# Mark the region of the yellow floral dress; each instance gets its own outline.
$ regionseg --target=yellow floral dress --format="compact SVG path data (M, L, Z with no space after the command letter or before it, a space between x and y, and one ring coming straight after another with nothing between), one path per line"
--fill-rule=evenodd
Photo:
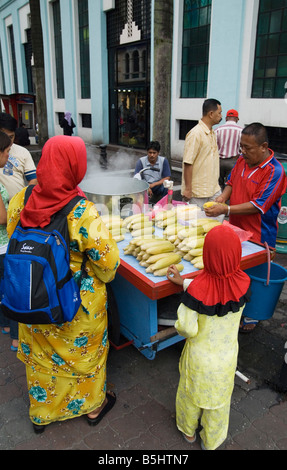
M238 331L241 316L244 306L237 312L228 314L224 317L200 315L195 311L188 308L184 304L180 304L177 314L178 318L175 323L175 327L180 335L184 336L186 340L179 364L180 378L176 400L176 417L178 429L188 436L193 436L198 426L198 421L201 417L203 428L200 434L206 448L212 450L220 446L227 436L229 420L230 402L234 386L234 379L237 365L238 347ZM184 280L184 290L188 287L189 280Z
M19 339L18 358L25 364L30 402L30 418L33 423L43 425L79 416L91 412L104 402L106 391L106 364L109 347L107 325L107 297L105 283L113 280L120 261L118 247L99 216L94 204L82 198L67 217L70 240L70 266L75 277L79 276L84 251L88 257L86 268L88 275L81 283L81 297L82 303L73 321L59 325L29 325L19 324ZM7 232L11 236L20 216L20 213L24 206L25 188L11 200L8 211Z

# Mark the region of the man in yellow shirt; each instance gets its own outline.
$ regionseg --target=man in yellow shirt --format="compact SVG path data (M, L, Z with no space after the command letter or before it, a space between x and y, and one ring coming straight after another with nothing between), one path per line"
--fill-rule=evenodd
M215 134L212 128L222 120L222 109L221 104L218 100L212 99L206 99L203 105L203 112L202 118L199 122L187 135L185 141L183 160L182 187L181 192L183 200L197 205L202 209L205 202L216 199L221 193L220 187L218 182L219 178L219 156L217 142Z

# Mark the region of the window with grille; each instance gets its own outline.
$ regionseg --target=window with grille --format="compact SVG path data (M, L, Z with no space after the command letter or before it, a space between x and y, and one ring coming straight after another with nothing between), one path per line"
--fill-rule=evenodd
M79 29L80 56L81 83L81 95L82 99L88 99L91 97L90 82L90 48L89 25L89 19L88 0L78 0Z
M27 77L27 81L28 93L33 93L35 92L34 88L32 70L32 61L33 53L31 35L31 30L30 28L26 30L27 40L28 41L24 44L25 60Z
M206 97L207 93L209 53L210 33L211 11L212 0L184 0L183 30L182 63L181 98L201 98Z
M286 92L285 87L287 80L287 0L276 0L276 2L269 0L260 0L257 31L257 35L255 57L253 81L252 94L252 98L284 98Z
M197 121L191 120L180 120L179 123L179 140L185 140L186 136L190 130L198 124L198 119Z
M91 114L81 114L82 123L82 127L85 128L92 128L92 118Z
M3 57L2 53L2 49L1 42L0 43L0 85L2 85L2 90L0 87L0 92L3 92L1 93L6 94L6 89L4 73Z
M14 90L17 94L18 92L18 80L17 71L16 58L15 47L14 34L13 27L12 25L8 27L8 32L10 44L11 52L12 64L12 68L14 83Z
M267 134L268 132L269 143L269 147L277 153L287 155L287 128L274 127L270 127L266 126Z
M109 48L114 47L120 45L120 37L127 21L127 0L117 0L116 3L115 9L114 9L107 13L107 39ZM138 27L141 31L141 40L144 41L150 39L151 35L151 0L133 0L133 19Z
M65 97L64 82L63 57L62 44L61 25L60 4L59 0L57 0L52 3L53 11L54 35L55 58L56 72L57 96L60 100Z

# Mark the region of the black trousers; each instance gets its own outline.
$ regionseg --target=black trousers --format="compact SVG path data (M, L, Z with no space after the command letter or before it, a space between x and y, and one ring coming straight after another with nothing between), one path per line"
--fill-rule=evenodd
M233 157L229 158L220 158L220 169L219 184L223 192L225 185L225 183L226 181L228 176L232 170L237 160L237 157Z

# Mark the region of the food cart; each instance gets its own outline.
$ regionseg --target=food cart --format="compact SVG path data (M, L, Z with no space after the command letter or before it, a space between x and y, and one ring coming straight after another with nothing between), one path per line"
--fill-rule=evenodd
M117 311L111 311L112 323L112 328L119 329L121 334L127 341L122 344L116 344L110 339L113 346L120 349L126 345L132 344L146 357L151 360L155 358L157 352L185 339L177 333L174 326L163 328L158 323L159 311L161 300L166 299L168 304L176 311L180 301L181 288L168 280L166 277L156 277L152 274L148 274L135 258L125 254L124 249L128 244L132 237L130 233L126 233L124 240L118 242L121 262L114 280L108 285L109 301ZM142 212L146 199L147 182L135 179L99 175L97 178L93 177L84 180L80 186L90 200L94 202L101 215L103 215L102 209L106 209L109 214L120 214L126 217L135 207ZM242 242L242 256L241 267L244 270L265 263L268 258L268 248L249 240ZM189 261L181 260L184 268L181 274L184 278L193 278L200 272ZM163 231L157 227L154 236L163 237Z
M127 234L125 240L121 241L118 245L120 252L121 263L119 267L115 278L111 285L116 301L119 314L120 324L120 331L123 337L127 339L127 344L132 344L147 358L151 360L155 358L157 352L184 339L182 336L178 335L174 327L169 327L163 328L158 325L158 310L161 299L170 298L170 302L173 303L173 296L181 292L181 288L171 282L165 277L155 277L151 274L147 274L145 270L134 257L125 255L124 248L129 242L131 236ZM241 268L244 270L249 268L266 262L267 258L267 248L249 240L242 243L242 255ZM183 260L184 269L180 274L185 278L193 278L200 272L190 262Z

